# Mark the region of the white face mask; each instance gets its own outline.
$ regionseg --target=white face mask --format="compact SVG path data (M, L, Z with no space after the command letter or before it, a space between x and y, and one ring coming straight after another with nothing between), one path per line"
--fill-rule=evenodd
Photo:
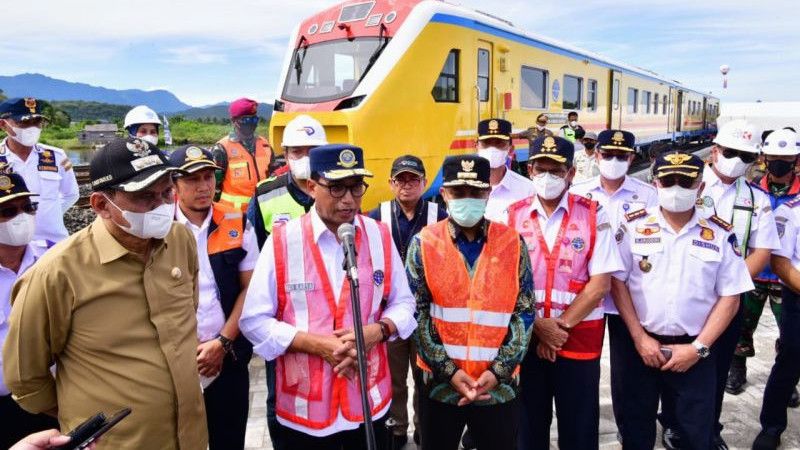
M288 163L291 172L294 178L300 180L304 180L309 179L311 175L310 164L310 159L308 156L304 156L298 159L288 159Z
M729 158L731 159L726 158L721 154L717 154L717 160L714 166L724 176L731 178L737 178L745 174L750 164L744 163L739 157Z
M488 160L491 168L497 168L502 167L506 163L508 156L508 150L502 150L496 147L486 147L478 150L478 156Z
M35 215L24 213L19 213L17 216L6 222L0 224L0 243L11 246L20 246L27 245L32 239L35 228Z
M566 180L562 178L546 172L541 174L536 175L531 178L537 195L543 199L547 200L551 200L556 198L563 193L566 188Z
M157 135L145 135L137 138L149 143L154 146L157 146L158 144L159 139Z
M615 158L608 160L600 157L598 164L599 171L603 178L610 180L616 180L624 177L627 173L629 166L627 160L621 161Z
M20 128L11 126L12 129L15 135L10 137L17 142L22 145L26 147L31 147L38 143L42 130L42 128L32 126L27 128Z
M578 124L578 122L576 121L570 121L569 124L572 128L576 128Z
M142 213L127 211L120 208L112 201L106 197L109 202L122 213L123 218L131 225L127 227L117 224L123 230L132 235L142 239L151 239L149 238L163 239L170 231L174 217L175 211L175 204L165 203L148 212Z
M667 188L659 187L657 191L659 204L663 208L668 211L676 213L688 211L693 208L698 196L698 190L684 188L678 185Z

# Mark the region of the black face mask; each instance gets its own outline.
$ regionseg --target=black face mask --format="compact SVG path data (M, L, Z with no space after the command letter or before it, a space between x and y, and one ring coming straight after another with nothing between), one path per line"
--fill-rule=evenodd
M589 150L593 150L595 148L596 144L597 143L586 143L585 142L584 147Z
M793 169L795 165L795 161L776 160L772 160L767 162L767 168L770 174L778 178L785 176L790 173Z

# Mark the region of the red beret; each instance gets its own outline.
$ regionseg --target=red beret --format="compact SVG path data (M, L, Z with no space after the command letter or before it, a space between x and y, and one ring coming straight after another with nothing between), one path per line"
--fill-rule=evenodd
M241 98L232 102L229 107L230 118L235 118L243 116L249 116L256 115L257 111L258 103L251 99L245 98Z

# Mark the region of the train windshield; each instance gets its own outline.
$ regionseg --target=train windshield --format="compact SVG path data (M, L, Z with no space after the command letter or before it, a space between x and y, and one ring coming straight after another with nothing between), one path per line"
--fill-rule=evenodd
M295 51L284 84L283 99L298 103L317 103L335 100L347 97L353 92L377 59L383 49L389 41L389 37L362 37L351 40L345 39L306 45L301 44Z

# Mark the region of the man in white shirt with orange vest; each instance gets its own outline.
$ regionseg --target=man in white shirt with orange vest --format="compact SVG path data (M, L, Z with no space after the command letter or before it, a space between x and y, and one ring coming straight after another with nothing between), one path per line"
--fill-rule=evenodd
M344 253L337 237L338 226L347 223L355 224L361 313L367 354L367 388L378 448L384 448L388 438L384 420L391 402L391 380L385 341L397 338L407 339L416 327L414 299L410 292L404 269L386 226L358 213L367 185L363 179L373 175L364 168L363 149L350 145L333 144L315 148L310 152L311 178L308 182L309 193L315 200L314 208L307 214L275 227L265 244L254 272L259 282L249 288L240 322L242 333L254 344L254 352L268 360L276 359L276 410L286 448L343 449L366 448L360 392L354 372L354 338L350 290L343 267Z
M604 130L598 137L598 147L592 156L601 174L583 182L575 184L570 188L570 192L597 201L607 213L613 230L617 230L627 213L657 205L657 194L654 187L627 174L634 157L635 136L631 133L623 130ZM617 400L624 386L624 372L618 359L621 352L634 347L627 329L618 312L610 295L606 295L603 306L607 322L610 344L610 376L612 405L618 430L622 428L622 419Z
M566 192L576 171L573 166L574 146L565 139L557 137L542 137L532 142L528 167L537 194L508 207L508 221L526 240L533 270L536 304L535 337L521 367L522 402L519 444L521 450L549 448L553 401L556 406L559 448L570 450L598 448L600 357L604 333L602 300L609 290L611 274L622 268L609 219L597 202Z
M506 208L513 203L533 195L533 187L530 180L510 169L507 163L514 151L514 146L512 136L512 124L508 121L501 119L490 119L481 121L478 126L477 155L489 160L491 170L490 175L491 192L486 207L486 219L491 220L501 220L504 216Z

